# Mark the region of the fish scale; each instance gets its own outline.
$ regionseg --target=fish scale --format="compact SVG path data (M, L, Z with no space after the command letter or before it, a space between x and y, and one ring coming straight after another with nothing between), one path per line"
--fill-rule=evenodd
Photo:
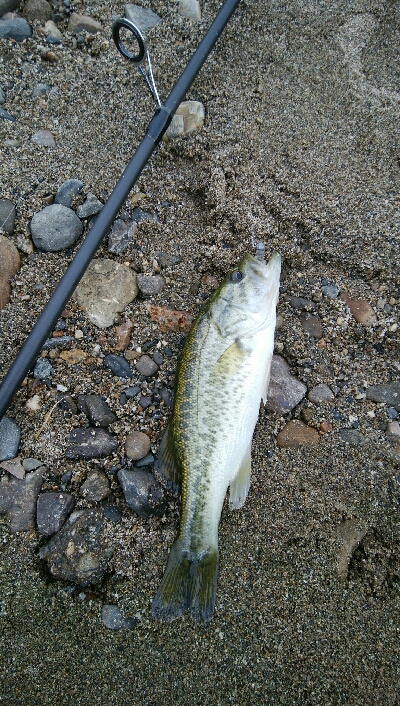
M172 548L163 580L153 602L153 615L170 621L188 610L200 624L210 621L214 610L218 564L218 526L226 491L230 485L230 504L232 508L241 507L246 497L249 485L251 440L258 416L261 398L265 401L272 357L280 270L280 255L274 254L268 264L249 255L228 276L206 304L194 322L187 338L178 369L173 413L159 449L156 466L159 472L182 486L181 518L178 536Z

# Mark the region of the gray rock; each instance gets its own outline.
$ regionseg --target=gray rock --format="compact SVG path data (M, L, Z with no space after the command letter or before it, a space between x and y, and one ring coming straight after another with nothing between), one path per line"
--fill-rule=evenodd
M163 358L162 354L158 350L154 352L152 357L153 357L154 362L158 365L162 365L164 359Z
M138 372L142 375L148 377L155 375L158 371L158 365L147 355L143 355L135 362L135 366Z
M125 394L127 398L132 398L136 396L141 390L141 387L139 386L132 386L134 387L130 387L125 390Z
M0 468L6 471L13 476L19 479L23 479L25 476L25 471L23 466L22 466L20 457L16 457L8 460L2 461L0 464Z
M300 381L290 374L287 362L280 356L274 355L272 359L270 380L266 407L279 414L286 414L292 410L305 396L308 388Z
M132 213L132 221L138 223L147 221L154 222L159 222L159 218L158 218L157 214L150 213L145 211L138 207L136 207Z
M114 354L109 354L104 358L103 363L104 367L109 369L115 376L123 378L133 378L133 373L127 360L122 356Z
M89 217L95 215L100 212L103 207L103 203L98 200L94 194L89 193L87 196L87 200L80 206L77 209L76 213L79 218L84 219Z
M162 275L149 276L144 274L137 274L137 283L140 291L142 295L146 296L150 296L158 294L164 289L165 285L165 281Z
M149 453L143 458L139 460L135 463L135 468L141 468L149 466L154 464L154 459L155 461L153 454Z
M118 479L120 483L128 506L136 512L141 517L159 516L163 515L166 507L166 499L163 487L155 478L153 474L145 470L140 469L131 471L123 469L118 472Z
M32 93L32 95L36 97L38 96L42 96L46 95L51 91L51 87L47 84L43 83L39 83L34 86ZM66 205L68 204L63 204Z
M126 437L125 446L125 451L128 458L132 460L138 460L143 458L149 453L151 444L150 438L144 433L139 431L133 431Z
M56 348L61 348L65 346L71 342L77 340L71 336L62 336L54 338L47 339L42 346L42 350L50 350Z
M99 470L95 470L88 473L87 479L82 485L80 489L80 494L90 501L95 502L99 502L107 497L111 492L108 479L104 471Z
M34 377L38 379L43 379L43 380L47 379L54 374L54 369L51 364L47 358L38 358L34 367L33 372Z
M69 31L75 34L80 34L83 32L87 32L90 34L95 34L101 31L102 27L101 23L88 16L80 14L73 12L70 17L68 27L68 31Z
M4 104L6 100L6 98L4 90L0 87L0 105Z
M106 627L112 630L127 629L132 629L136 626L138 622L138 618L124 618L120 610L117 606L113 605L103 604L101 612L101 620Z
M60 204L70 209L72 202L73 196L79 194L83 187L83 182L76 179L69 179L62 183L57 192L54 201L55 204Z
M32 473L28 473L23 480L12 477L5 476L1 478L0 485L0 513L7 513L9 518L11 532L28 531L34 529L35 525L36 507L37 499L42 484L44 472L47 469L43 466Z
M317 315L312 315L307 313L300 316L300 321L302 325L304 331L311 337L318 339L322 338L323 334L322 323L320 317Z
M114 436L104 429L91 427L84 429L80 428L72 430L69 435L68 440L69 445L65 452L67 458L98 458L110 455L117 449L118 443Z
M91 322L101 328L111 326L114 322L116 314L122 312L126 305L132 301L138 294L138 289L136 281L136 274L128 267L108 259L95 259L90 264L75 292L74 296L80 306L82 306Z
M96 510L85 510L78 513L74 513L57 534L55 534L47 545L41 549L39 556L47 562L49 570L55 578L71 581L83 587L100 582L108 568L108 564L114 550L108 546L104 528L104 522L102 514Z
M98 426L106 428L117 420L117 416L112 411L106 401L100 395L79 395L77 401L78 409L84 413L88 418L92 426Z
M137 230L137 224L129 221L125 221L121 219L117 219L114 223L110 234L108 238L108 251L112 253L124 253L131 243L133 242L135 234Z
M161 22L161 18L150 9L132 4L126 4L124 11L125 17L134 23L142 33L146 33L147 31Z
M335 397L331 389L327 385L323 383L316 386L309 391L307 397L312 403L328 402L332 401Z
M53 134L48 130L40 130L33 134L30 141L35 144L46 147L55 147L56 143Z
M152 403L152 398L147 396L141 396L139 399L139 405L144 409L148 408Z
M161 267L165 268L174 266L180 263L182 259L178 256L174 255L164 252L159 252L157 255L157 261Z
M48 492L40 495L37 501L37 526L40 533L45 536L51 536L60 530L66 519L73 509L75 504L75 501L72 495L62 492Z
M27 21L23 18L15 14L11 14L6 18L2 17L0 20L0 37L12 39L19 42L31 37L32 33L31 29Z
M41 211L35 214L31 221L31 231L33 242L38 249L48 252L54 252L68 248L75 243L82 233L83 227L82 223L73 211L60 204L53 204L46 207Z
M11 122L15 122L16 120L8 111L1 107L0 108L0 118L7 120L8 120ZM1 19L0 21L1 23Z
M333 299L338 297L340 291L338 287L334 284L329 284L321 286L321 290L323 295L330 299Z
M23 9L23 14L29 22L39 21L43 24L47 21L53 18L53 11L51 5L45 0L27 0L27 1Z
M201 10L199 0L180 0L178 7L178 13L182 16L186 18L198 21L201 19Z
M122 519L122 515L121 514L115 506L111 505L105 505L103 508L103 513L106 518L112 522L117 523Z
M0 199L0 227L4 232L8 234L12 234L14 230L15 219L16 215L16 211L15 206L13 202L7 199Z
M384 403L391 407L394 407L399 413L400 409L400 380L369 387L366 391L366 398L376 402Z
M15 10L17 9L21 2L21 0L0 0L0 17L1 17L6 13L11 13Z
M339 435L342 441L349 444L349 445L356 446L362 445L365 441L365 437L358 431L354 429L342 429L339 431Z
M0 422L0 461L11 459L17 456L20 440L21 433L19 427L15 421L9 417L4 416Z
M164 403L167 407L172 408L173 404L173 397L172 393L169 389L165 388L160 388L159 391L160 398L164 401Z
M294 309L299 310L314 310L315 308L315 304L311 301L305 298L301 297L292 297L290 300L290 304Z
M42 462L36 459L30 457L25 459L22 462L23 468L24 468L26 472L30 472L44 465L43 464Z

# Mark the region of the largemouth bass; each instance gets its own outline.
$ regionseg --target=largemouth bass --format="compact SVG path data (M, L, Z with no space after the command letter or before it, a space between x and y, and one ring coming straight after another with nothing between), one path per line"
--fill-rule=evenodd
M268 263L250 254L228 275L197 316L188 335L179 364L176 383L174 409L159 449L155 467L175 484L181 483L182 497L179 533L171 551L163 579L152 605L153 616L172 621L188 610L201 625L211 620L215 605L218 562L218 525L228 485L230 508L235 509L242 506L249 491L252 437L259 413L260 400L266 401L273 350L281 261L280 255L275 252Z

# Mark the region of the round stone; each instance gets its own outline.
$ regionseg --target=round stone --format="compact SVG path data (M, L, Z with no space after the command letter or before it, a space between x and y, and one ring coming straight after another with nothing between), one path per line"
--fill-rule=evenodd
M143 355L136 361L135 366L139 373L144 376L149 377L155 375L158 371L158 366L155 362L151 357L147 355Z
M144 432L134 431L127 436L125 443L125 451L128 458L135 461L143 458L149 453L151 444L150 439Z
M60 204L53 204L46 207L41 211L35 214L31 221L31 231L33 242L38 249L48 252L54 252L62 250L71 246L80 236L83 230L83 226L80 220L72 210Z

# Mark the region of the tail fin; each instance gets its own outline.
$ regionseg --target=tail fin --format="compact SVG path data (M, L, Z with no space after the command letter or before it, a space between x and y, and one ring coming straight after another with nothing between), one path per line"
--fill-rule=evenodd
M152 610L153 616L167 621L171 621L179 617L188 610L199 624L206 624L211 620L215 605L218 565L218 550L213 548L197 560L191 560L182 555L182 544L179 536L172 548L163 579L152 604Z

